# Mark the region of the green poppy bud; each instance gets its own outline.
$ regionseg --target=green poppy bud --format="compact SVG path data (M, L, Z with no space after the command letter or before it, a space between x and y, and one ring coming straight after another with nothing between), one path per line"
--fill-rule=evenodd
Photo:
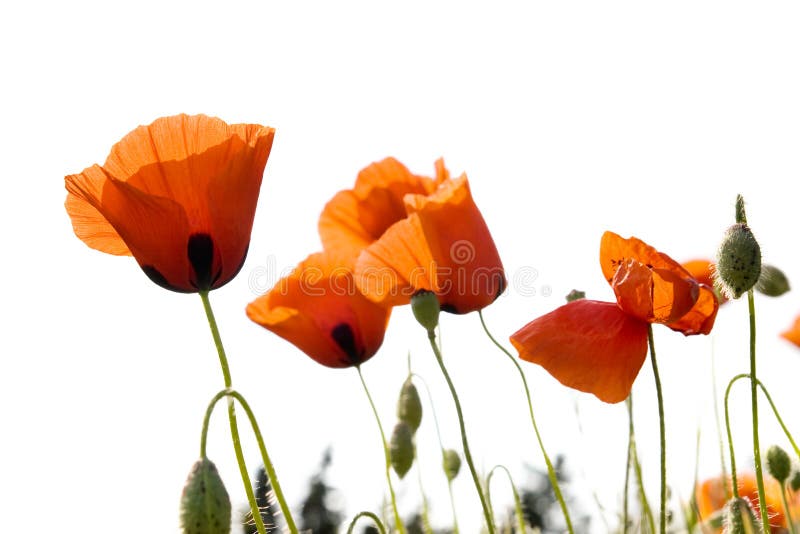
M429 332L434 330L437 326L441 307L438 298L435 293L425 290L420 290L411 299L411 306L413 314L419 323Z
M447 449L444 451L443 464L443 468L449 482L456 478L460 470L461 464L461 460L459 455L454 449Z
M766 457L767 469L771 476L773 477L783 485L791 473L791 460L788 454L783 449L776 445L772 445L767 449Z
M576 300L585 299L586 295L585 291L581 291L574 289L567 294L565 298L568 303Z
M731 498L725 506L724 517L724 525L723 532L730 534L749 534L762 533L761 523L756 521L753 509L749 500L745 498Z
M762 264L760 276L756 285L755 289L761 293L768 296L775 297L782 295L790 290L789 282L786 276L781 270L774 266L766 264Z
M401 421L395 425L390 441L390 458L392 467L399 477L402 479L412 466L414 458L413 432L408 424Z
M789 484L791 489L795 492L800 491L800 471L795 471L792 475Z
M229 497L215 465L207 458L202 458L194 464L188 477L182 494L180 508L180 518L183 534L229 534L231 526L231 505Z
M741 223L737 223L728 229L718 250L717 255L716 270L717 282L723 292L727 297L736 299L756 285L761 272L761 254L759 245L748 226Z
M397 408L397 416L400 421L407 423L414 434L419 427L421 422L422 412L422 407L418 391L410 377L403 383L398 401Z

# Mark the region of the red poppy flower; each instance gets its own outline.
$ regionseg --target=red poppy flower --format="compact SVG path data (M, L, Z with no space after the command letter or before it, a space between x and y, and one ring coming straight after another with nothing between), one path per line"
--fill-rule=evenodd
M95 165L65 179L68 195L65 205L77 236L92 248L112 254L133 256L150 279L162 287L179 292L196 292L218 288L232 279L240 269L245 259L264 168L273 142L274 129L254 124L227 124L219 119L205 116L178 115L158 119L148 126L139 126L115 145L103 166Z
M700 518L705 521L717 512L723 509L727 501L728 495L732 495L731 480L727 480L727 494L720 477L715 477L707 480L698 485L695 491L696 501ZM772 478L764 479L765 487L765 496L770 524L770 530L775 533L782 532L787 525L784 508L781 496L781 484ZM737 477L738 492L741 497L749 500L753 508L756 521L760 522L758 510L758 491L755 475L751 473L740 473ZM788 499L793 518L797 516L800 511L800 502L797 495ZM721 528L716 532L722 532Z
M695 259L683 263L682 267L688 271L698 282L714 289L715 294L721 306L729 300L717 290L714 282L715 264L709 260L705 259Z
M370 300L385 305L407 304L417 291L428 290L437 293L443 310L457 313L465 313L483 308L495 300L505 287L505 278L501 262L485 221L472 198L466 176L451 179L441 159L436 163L437 177L433 179L413 175L393 159L388 159L368 167L361 173L355 189L339 193L326 207L320 220L320 232L325 248L353 258L356 282L359 288Z
M793 324L789 329L781 333L780 336L797 346L800 347L800 315L798 315Z
M615 293L617 302L611 303L582 299L571 302L531 322L511 336L511 341L523 359L540 365L566 386L593 394L605 402L613 403L623 401L629 394L633 383L646 357L648 324L661 323L686 335L709 333L716 317L718 303L711 288L699 283L678 263L636 238L624 239L611 232L606 232L601 239L600 260L602 271Z
M253 321L292 343L317 362L328 367L340 368L360 365L374 355L382 344L391 309L374 303L365 298L355 287L352 272L330 252L313 254L301 263L289 276L282 279L267 293L249 304L246 310L248 317Z

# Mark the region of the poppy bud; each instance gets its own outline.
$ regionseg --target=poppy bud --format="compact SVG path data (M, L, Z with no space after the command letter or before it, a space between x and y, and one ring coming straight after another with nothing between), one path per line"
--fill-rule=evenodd
M585 291L581 291L574 289L567 294L565 298L568 303L577 300L581 299L585 299L586 295Z
M771 476L773 477L783 485L791 473L791 461L788 455L783 449L776 445L771 445L767 451L766 456L767 469Z
M188 477L181 498L180 515L183 534L229 534L231 526L231 505L229 497L215 465L209 459L204 457L199 460L194 464Z
M418 392L410 377L403 383L398 401L397 410L397 416L399 420L408 424L414 434L419 427L422 415L422 406Z
M743 534L758 533L762 532L761 524L755 520L754 513L750 501L745 498L731 498L725 506L724 517L724 525L723 532L730 534Z
M792 491L797 492L800 488L800 471L795 471L792 475L789 484Z
M448 481L455 479L459 472L461 465L461 460L459 454L454 449L448 449L444 451L443 466Z
M716 274L717 282L726 296L736 299L756 285L761 271L761 254L759 245L748 226L740 222L728 228L717 253Z
M766 264L762 264L761 271L758 281L755 287L756 290L765 295L773 297L781 296L790 290L790 285L786 276L781 270L774 266Z
M411 307L414 315L418 322L429 332L434 330L438 325L438 320L441 307L438 298L435 293L425 290L419 290L411 299Z
M395 426L390 441L390 458L392 467L399 477L402 479L412 466L414 457L413 433L410 427L407 423L400 421Z

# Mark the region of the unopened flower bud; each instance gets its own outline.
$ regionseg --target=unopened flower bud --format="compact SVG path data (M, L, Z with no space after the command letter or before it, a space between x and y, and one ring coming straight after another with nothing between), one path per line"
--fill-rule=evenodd
M398 401L397 408L397 416L399 420L408 424L414 434L419 427L422 415L422 407L418 391L410 377L403 383Z
M783 449L776 445L772 445L767 449L766 457L767 469L771 476L781 483L783 485L791 473L791 460L788 454Z
M790 285L786 276L781 270L774 266L766 264L762 264L760 276L756 285L755 289L761 293L768 296L775 297L782 295L790 290Z
M401 421L395 425L390 441L390 458L392 467L399 477L402 479L412 466L414 457L413 432L408 424Z
M748 226L739 222L728 229L717 253L716 272L717 280L723 292L727 297L736 299L756 285L761 271L761 254L759 245Z
M792 491L796 492L800 490L800 471L795 471L792 475L789 484Z
M449 482L456 478L460 470L461 464L461 460L459 454L454 449L447 449L444 451L443 464L443 468Z
M723 531L727 534L749 534L762 533L761 523L756 521L753 509L749 500L745 498L732 498L726 504L724 514Z
M429 332L434 330L438 324L440 309L440 304L438 298L435 293L425 290L420 290L411 299L411 306L413 314L419 323Z
M193 465L182 493L180 509L180 518L183 534L229 534L231 526L231 505L229 497L215 465L207 458L202 458Z
M581 291L573 289L565 297L567 302L571 302L576 300L585 299L586 295L585 291Z

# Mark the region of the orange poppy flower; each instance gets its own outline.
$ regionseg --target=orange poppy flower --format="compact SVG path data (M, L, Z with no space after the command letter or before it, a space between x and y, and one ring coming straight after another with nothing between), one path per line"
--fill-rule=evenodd
M785 331L780 334L783 338L789 341L800 348L800 315L798 315L793 324L789 329Z
M732 495L732 487L730 478L726 481L727 489L723 487L723 481L719 476L707 480L698 485L695 491L696 502L700 520L705 521L717 512L723 509L729 496ZM781 484L772 478L765 478L765 496L771 532L775 533L782 532L787 525L781 494ZM757 482L754 473L739 473L737 477L738 492L741 497L749 500L754 510L754 515L758 522L759 514L758 510L759 504ZM797 517L800 512L800 500L795 496L787 498L793 517Z
M709 260L705 259L695 259L683 263L682 267L688 271L698 282L714 289L715 294L721 306L729 300L717 290L714 282L715 264Z
M264 168L273 142L274 129L254 124L227 124L220 119L199 115L195 116L179 115L158 119L148 126L140 126L114 145L103 166L93 165L79 174L66 176L65 181L68 194L65 205L77 236L92 248L115 255L132 255L149 278L160 286L179 292L194 292L215 289L230 281L239 271L245 260Z
M718 303L711 288L699 283L678 263L635 237L625 239L611 232L605 232L601 240L600 255L601 269L616 295L617 303L611 303L580 299L569 303L529 323L511 336L511 342L524 360L539 364L566 386L593 394L604 402L615 403L624 400L629 394L633 383L646 357L648 324L661 323L686 335L709 333L716 317Z
M422 289L437 293L443 310L455 313L465 313L483 308L495 300L505 287L505 276L500 258L483 217L473 201L466 176L451 180L442 160L436 162L437 175L435 179L414 176L395 160L389 159L364 169L354 190L340 193L326 207L320 221L320 233L326 248L354 258L355 283L370 300L385 305L407 304L415 293Z
M330 253L317 253L308 257L287 277L283 278L267 293L249 304L246 310L248 317L253 321L292 343L317 362L328 367L341 368L359 365L373 356L382 344L391 309L374 303L365 298L356 288L351 271Z

